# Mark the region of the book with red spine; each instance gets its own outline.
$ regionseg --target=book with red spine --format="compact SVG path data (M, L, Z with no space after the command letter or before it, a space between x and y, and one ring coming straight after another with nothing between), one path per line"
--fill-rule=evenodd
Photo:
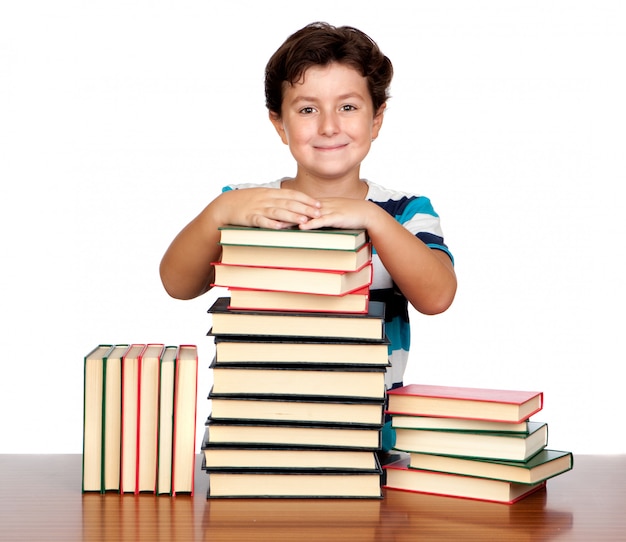
M524 484L502 480L473 477L449 473L422 470L409 467L405 458L400 461L383 466L384 474L384 487L387 489L436 495L466 499L512 504L545 487L547 482L543 481L533 484Z
M232 288L249 288L261 290L330 295L343 295L370 286L372 281L372 265L369 261L359 269L351 271L321 270L317 269L232 265L214 261L215 276L213 286Z
M533 391L508 390L417 384L411 384L388 391L389 400L388 409L389 414L449 417L517 423L525 420L543 408L543 392Z
M196 345L180 345L176 361L176 375L175 379L172 466L172 481L171 494L186 493L193 495L194 489L194 478L196 431L196 413L198 369L198 354Z

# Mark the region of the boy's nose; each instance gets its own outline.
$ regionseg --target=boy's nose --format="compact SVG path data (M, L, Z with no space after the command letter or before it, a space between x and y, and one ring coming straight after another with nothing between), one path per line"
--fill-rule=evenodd
M336 112L328 112L322 114L320 118L319 133L325 135L333 135L337 133L339 129L339 124Z

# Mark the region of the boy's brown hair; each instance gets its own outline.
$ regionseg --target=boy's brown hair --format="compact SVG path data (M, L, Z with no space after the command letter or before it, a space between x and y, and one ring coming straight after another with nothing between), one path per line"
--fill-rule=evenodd
M378 46L368 35L353 27L348 26L336 27L324 22L314 22L293 33L270 58L265 71L265 85L266 107L272 112L280 116L283 96L283 83L294 84L300 81L306 70L312 66L326 66L334 61L354 68L366 78L368 87L373 102L374 112L389 99L388 90L393 74L392 62L381 52Z

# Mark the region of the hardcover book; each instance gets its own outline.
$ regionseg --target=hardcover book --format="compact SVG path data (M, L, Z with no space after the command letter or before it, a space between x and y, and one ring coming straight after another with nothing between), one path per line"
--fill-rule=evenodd
M208 334L212 335L306 337L371 340L379 341L385 339L384 303L370 301L368 314L320 313L234 310L228 308L229 298L220 296L208 311L212 317L212 328Z
M543 393L541 392L445 386L412 384L388 391L389 400L388 413L394 414L449 417L518 423L527 419L543 408Z
M205 442L209 444L250 445L295 446L302 448L345 448L369 450L377 450L380 446L381 426L362 427L358 426L318 426L307 424L273 424L251 423L245 420L235 420L224 422L213 420L208 420L206 425Z
M112 349L112 345L100 345L84 357L84 377L83 430L82 481L82 492L102 491L102 456L103 446L102 435L103 427L104 373L105 361Z
M194 477L196 426L197 387L198 371L198 354L196 345L180 345L176 361L176 378L174 402L174 412L172 482L172 495L187 493L193 495L194 489Z
M106 359L105 371L103 415L103 491L120 491L120 460L122 400L121 396L122 382L122 359L130 345L124 344L115 346Z
M546 486L544 481L536 484L521 484L500 480L489 479L408 468L405 462L388 464L384 468L386 481L384 487L391 489L470 499L512 504Z
M299 471L269 472L265 471L255 472L233 470L229 472L219 471L210 471L209 476L209 487L206 498L333 498L374 498L378 499L382 497L380 482L381 474L374 472L323 471L303 472Z
M529 433L529 419L516 423L487 421L461 418L418 416L392 415L391 419L392 427L396 428L417 429L445 430L452 431L476 431Z
M176 346L166 346L160 364L160 375L159 380L160 386L159 401L158 456L157 479L157 494L171 494L173 435L174 397L175 385L176 358L178 349Z
M345 271L355 271L362 268L371 258L371 244L366 243L355 249L343 250L304 248L229 245L221 243L221 263L235 265L272 267Z
M333 397L375 399L385 399L385 367L370 366L364 367L311 366L299 368L282 367L266 365L262 367L254 365L239 366L234 364L219 367L213 362L213 382L212 395L217 396L278 396Z
M573 456L572 452L544 449L526 461L505 461L501 460L467 457L457 457L417 453L410 453L409 467L425 470L429 470L476 477L496 479L525 484L535 484L571 470L573 466Z
M161 356L164 348L164 344L149 344L139 357L139 395L138 418L138 430L136 480L136 492L149 492L154 493L156 489L156 482L158 447L159 377Z
M217 335L214 339L216 356L215 361L217 366L232 364L252 364L262 365L266 364L298 366L303 365L320 365L389 366L388 351L389 342L387 338L377 341L362 342L353 340L334 339L330 340L316 339L299 339L275 337L263 339L250 337Z
M229 308L237 309L256 310L291 311L302 312L326 312L367 313L369 301L369 287L365 287L356 291L347 293L343 295L329 295L250 289L230 288L230 303Z
M139 385L140 381L140 357L146 346L145 344L132 344L122 358L122 409L121 432L120 476L120 489L122 493L130 492L134 493L136 489L138 452Z
M446 431L397 428L395 448L402 451L447 455L518 461L526 461L547 446L548 428L547 423L529 422L529 433L511 433Z
M254 422L317 424L374 425L383 425L383 401L362 401L345 399L315 398L271 397L219 397L209 394L212 409L210 419L221 421L244 419Z
M205 441L202 446L203 464L206 469L212 471L237 469L254 471L258 470L281 471L288 469L292 471L320 470L365 471L378 472L379 467L376 454L372 451L340 449L307 449L275 446L271 447L256 447L213 445Z
M336 271L252 266L232 265L217 262L213 264L215 272L214 286L233 288L251 288L251 289L340 296L370 286L372 279L372 266L369 262L358 270L352 271Z
M334 229L328 228L312 230L301 230L297 227L280 229L270 229L239 226L224 226L220 228L220 243L225 244L276 247L307 248L313 248L347 250L356 250L367 242L367 232L362 229L351 230L347 229Z

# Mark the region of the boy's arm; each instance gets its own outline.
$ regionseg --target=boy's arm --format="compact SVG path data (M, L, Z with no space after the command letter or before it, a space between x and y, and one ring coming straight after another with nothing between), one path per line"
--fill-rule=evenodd
M367 231L383 264L397 285L416 310L424 314L438 314L448 309L455 297L457 285L456 275L450 257L444 251L430 248L383 210L379 221Z
M300 227L308 229L324 227L353 228L365 228L383 264L396 284L416 310L425 314L437 314L445 311L451 304L455 296L457 284L455 272L449 256L443 251L430 248L376 204L368 201L340 198L322 199L321 217L309 221Z
M203 294L210 289L214 276L214 268L211 264L219 259L221 252L221 248L219 244L219 228L208 206L175 237L162 258L159 269L161 280L165 289L170 296L179 299L191 299Z
M296 224L304 223L319 214L319 202L301 192L290 190L279 190L272 188L248 188L224 192L213 201L176 236L163 256L160 266L160 276L164 287L170 296L180 299L191 299L203 294L210 289L214 278L214 268L211 264L219 260L221 252L219 227L228 224L280 229Z

